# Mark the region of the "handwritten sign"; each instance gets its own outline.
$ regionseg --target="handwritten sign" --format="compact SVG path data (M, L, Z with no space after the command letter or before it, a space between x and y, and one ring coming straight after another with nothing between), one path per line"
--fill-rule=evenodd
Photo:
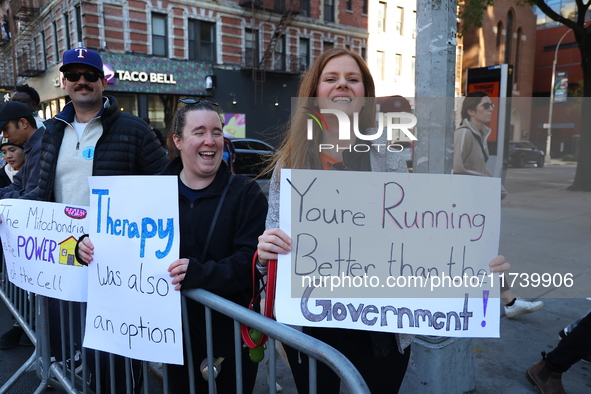
M86 301L87 269L76 260L74 252L78 238L87 231L87 207L78 207L46 202L12 199L0 200L0 215L2 219L0 231L7 268L8 277L11 282L22 289L38 294L68 301Z
M141 360L177 364L183 364L180 292L174 290L167 268L171 263L179 258L178 193L178 177L164 177L119 176L115 177L90 177L91 203L89 218L89 232L94 248L94 258L88 268L88 303L84 346Z
M280 226L292 237L292 253L279 258L276 309L278 321L294 325L347 328L428 335L472 337L499 337L499 302L488 302L492 298L498 298L498 278L490 272L489 263L498 253L500 222L500 180L495 178L443 175L300 170L281 170Z

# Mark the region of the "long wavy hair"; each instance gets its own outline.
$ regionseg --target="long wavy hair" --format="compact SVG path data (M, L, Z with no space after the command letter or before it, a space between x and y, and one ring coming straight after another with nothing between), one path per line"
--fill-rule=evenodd
M367 64L360 55L345 48L335 47L323 53L312 63L301 79L298 92L297 106L292 109L292 117L290 123L286 125L286 131L282 142L276 154L267 168L267 172L277 168L310 169L322 169L318 149L320 141L320 128L314 123L313 140L307 140L307 122L308 118L304 113L303 108L313 105L308 98L315 97L321 74L327 63L334 58L346 55L354 59L358 65L361 71L364 88L365 103L359 114L359 129L363 130L376 127L375 118L375 85Z

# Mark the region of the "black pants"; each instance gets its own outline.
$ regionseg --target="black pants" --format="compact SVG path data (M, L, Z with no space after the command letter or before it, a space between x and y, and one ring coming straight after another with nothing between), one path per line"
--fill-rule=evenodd
M388 394L397 393L402 383L408 365L410 354L410 346L402 355L398 350L393 334L379 334L366 331L330 328L314 328L305 330L305 332L335 348L351 361L363 377L372 394ZM286 346L286 351L293 375L299 394L309 394L309 376L308 357L294 349ZM317 392L324 394L338 394L340 390L340 379L325 363L317 362ZM386 350L374 339L379 336L389 338Z
M560 341L558 345L554 350L547 354L546 364L549 369L556 372L564 373L574 364L582 358L591 354L591 312L578 323L578 324L565 338Z
M113 394L126 393L126 362L130 367L132 393L139 393L143 382L142 375L141 361L130 359L117 355L113 356L114 376L111 376L111 366L109 354L85 348L86 363L89 375L89 387L94 391L98 391L100 385L100 393L104 394L109 393ZM74 354L70 354L70 338L73 337L75 351L82 351L82 323L85 317L81 310L83 303L62 301L48 297L49 331L51 351L57 362L74 358ZM100 381L97 380L95 352L99 354ZM64 333L66 354L62 354L62 333ZM59 303L63 303L63 320L64 326L61 325L62 315ZM114 380L115 390L111 391L111 380ZM72 314L68 313L70 303L72 307ZM69 331L71 323L73 330ZM75 365L72 361L68 365Z
M230 353L221 364L220 372L216 380L217 394L236 393L236 375L235 358L233 353ZM190 392L188 369L186 365L171 365L167 365L168 373L168 388L170 393L181 394ZM242 350L242 365L243 393L248 394L252 393L255 384L258 368L258 363L251 362L247 348ZM193 356L195 365L195 384L197 393L208 393L208 381L204 379L200 371L200 364L207 356L206 351L196 351ZM185 353L185 361L187 359Z

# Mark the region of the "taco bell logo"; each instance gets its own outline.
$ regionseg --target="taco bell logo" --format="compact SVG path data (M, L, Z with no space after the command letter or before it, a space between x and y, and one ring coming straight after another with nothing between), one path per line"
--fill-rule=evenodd
M353 130L354 134L359 140L366 141L373 141L379 139L382 135L385 128L387 141L391 141L397 139L394 135L394 130L400 130L409 140L416 141L417 137L412 134L411 129L416 125L417 121L416 117L412 114L404 112L391 112L385 113L377 112L378 124L378 128L374 134L362 134L359 130L359 114L354 112L353 121ZM307 139L312 141L314 123L317 124L322 132L328 131L328 125L322 114L332 114L337 116L339 129L339 140L349 141L351 138L350 132L351 128L350 118L345 112L334 109L321 109L319 112L311 108L305 107L304 113L310 117L307 121ZM363 144L357 144L352 146L355 151L364 151L369 150L369 145ZM403 150L402 146L394 144L388 146L388 151L398 152ZM333 144L320 144L320 152L324 149L334 149ZM391 150L390 147L397 145L396 150ZM343 150L338 145L336 150ZM348 146L346 150L350 150L351 146ZM393 123L396 118L397 123Z

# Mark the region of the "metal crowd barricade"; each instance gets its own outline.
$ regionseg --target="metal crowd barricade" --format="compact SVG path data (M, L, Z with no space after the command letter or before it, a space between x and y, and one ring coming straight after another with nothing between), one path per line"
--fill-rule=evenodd
M33 345L37 344L36 334L34 330L36 317L35 308L35 303L36 299L35 294L27 292L12 284L9 280L8 275L19 275L15 272L10 272L5 263L2 256L2 263L0 267L0 298L5 304L31 341ZM36 351L32 355L0 389L0 393L4 393L4 387L8 388L14 384L14 382L34 365L36 357Z
M151 394L168 393L168 378L165 366L161 366L162 372L156 373L154 364L130 359L81 347L82 335L84 331L86 304L56 300L28 293L8 282L6 264L0 273L0 296L21 325L35 346L33 355L0 389L0 394L8 393L12 385L28 370L34 366L41 381L35 393L42 393L48 386L67 393L138 393ZM214 370L213 339L211 316L213 310L228 316L234 320L234 336L235 344L237 393L242 394L241 340L240 323L244 323L253 328L267 334L269 338L267 352L269 359L269 393L276 393L276 364L275 339L310 356L310 393L316 393L316 359L331 367L351 393L362 394L370 392L359 373L347 358L330 346L299 331L295 330L202 289L183 291L183 313L186 314L185 297L195 300L205 306L208 362L208 371ZM187 357L191 393L195 393L195 380L202 377L193 375L192 357ZM209 393L215 393L214 373L209 374ZM61 353L62 357L54 358L50 348L50 331L52 327L53 353ZM184 337L188 338L188 326L184 325ZM186 344L187 354L191 355L190 344Z

